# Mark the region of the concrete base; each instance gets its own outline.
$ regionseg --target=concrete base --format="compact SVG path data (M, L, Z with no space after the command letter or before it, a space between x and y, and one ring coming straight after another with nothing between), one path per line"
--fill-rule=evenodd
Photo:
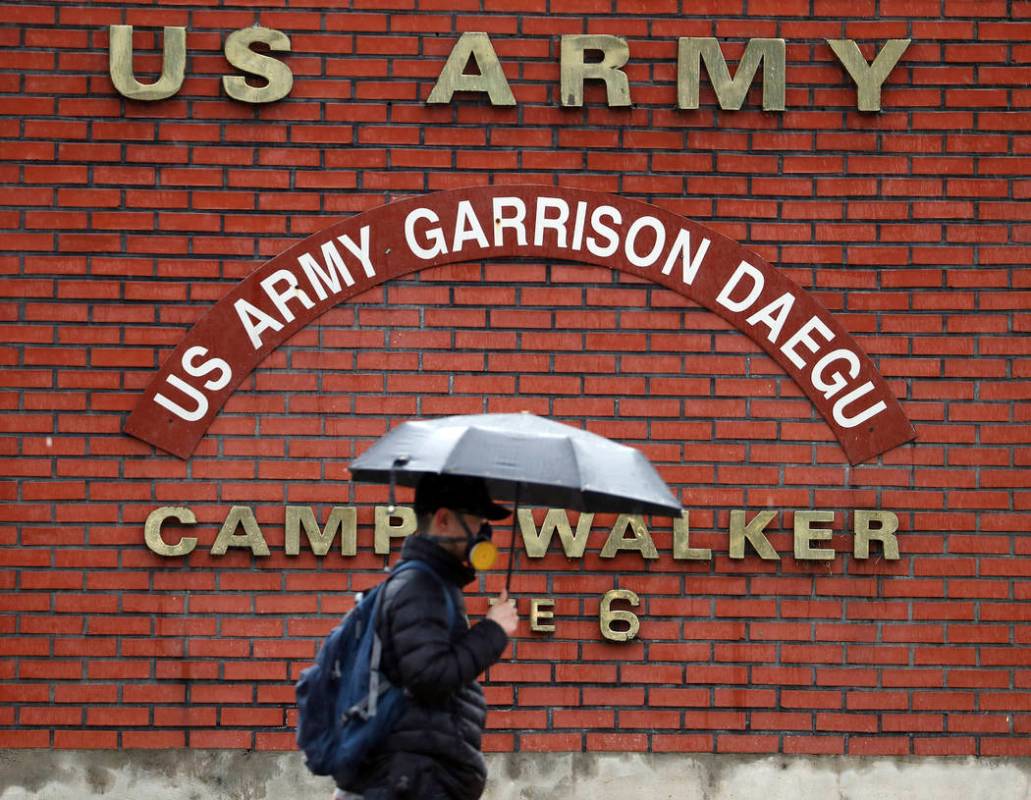
M1031 800L1031 761L1016 759L882 759L623 754L521 754L490 755L491 778L485 800L788 800ZM42 800L267 800L330 800L331 782L309 775L298 755L233 751L24 751L0 751L0 799L38 798Z

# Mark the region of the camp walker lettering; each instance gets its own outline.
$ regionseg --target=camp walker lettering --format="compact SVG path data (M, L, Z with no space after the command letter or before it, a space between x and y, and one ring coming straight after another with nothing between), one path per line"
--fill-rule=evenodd
M548 508L539 524L530 508L518 510L518 528L526 558L537 561L559 551L568 559L583 559L591 540L600 559L638 555L640 567L661 557L655 538L642 515L618 514L607 533L595 529L593 513L580 513L574 525L566 509ZM339 538L337 549L341 557L354 558L359 554L357 509L352 506L333 506L321 526L311 506L286 506L281 528L284 554L289 557L300 556L304 538L311 553L318 558L328 556ZM149 550L162 558L184 558L195 552L200 539L183 531L197 524L196 514L187 506L165 506L152 510L144 523L144 540ZM862 560L871 558L871 543L875 543L875 557L888 561L899 560L898 516L892 511L853 509L845 517L851 516L852 558ZM782 558L766 534L780 510L767 508L750 515L743 509L730 510L727 534L727 557L736 560L745 559L747 551L765 561L778 561ZM798 561L832 562L839 554L832 544L837 513L829 509L792 510L793 557ZM271 550L252 507L231 506L207 553L213 559L244 550L254 557L271 557ZM633 609L642 603L639 594L623 586L604 592L599 605L599 629L604 639L623 643L639 636L641 619L631 610L614 606L625 602ZM415 510L404 506L375 506L371 548L373 556L390 557L393 541L416 533ZM690 539L689 511L673 519L670 554L675 562L711 561L713 549L693 546ZM536 633L548 634L556 632L555 601L550 597L528 597L530 629ZM597 550L598 532L605 536L602 547ZM632 583L632 574L620 581ZM363 552L370 552L366 541Z
M283 532L283 550L286 556L298 556L302 550L302 532L313 555L326 557L339 537L338 549L341 556L354 557L358 552L358 513L354 506L332 506L323 525L319 524L313 507L289 505L284 509ZM548 555L556 541L567 558L583 559L589 541L598 539L594 513L582 512L573 524L566 509L549 508L538 525L530 508L518 510L518 524L526 556L538 560ZM189 556L197 548L199 538L170 530L198 524L195 513L187 506L163 506L149 513L144 525L144 542L157 555L168 558ZM826 546L831 540L837 513L829 509L792 509L793 557L801 561L826 561L835 559L838 551ZM766 509L749 516L744 508L729 511L728 557L742 560L749 550L764 560L776 561L782 558L766 535L780 510ZM271 550L252 507L239 505L231 507L209 549L210 556L222 557L232 550L249 550L254 557L270 557ZM847 514L852 517L853 558L868 559L872 540L879 543L884 560L899 560L898 516L892 511L855 509ZM621 514L616 515L598 555L605 560L626 552L637 552L644 561L660 559L660 553L643 515ZM376 555L390 555L392 541L416 533L417 521L413 509L405 506L390 507L379 505L374 508L371 551ZM671 557L677 561L711 561L712 549L691 546L689 510L672 519Z
M599 265L649 279L696 302L724 318L764 349L789 375L823 415L851 463L860 463L915 437L915 433L886 381L844 327L811 295L750 250L699 224L648 203L598 192L523 186L457 190L410 198L358 214L309 237L255 270L212 308L183 339L153 379L125 425L125 432L182 458L187 458L232 392L270 352L328 309L382 282L429 267L460 262L522 257Z

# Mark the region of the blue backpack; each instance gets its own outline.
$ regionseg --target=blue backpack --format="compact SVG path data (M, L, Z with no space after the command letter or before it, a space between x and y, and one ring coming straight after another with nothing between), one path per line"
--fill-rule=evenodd
M397 565L385 581L359 597L358 603L331 632L321 647L314 665L303 671L295 687L299 713L296 742L304 753L309 770L317 775L332 775L341 786L353 780L369 752L385 738L403 711L407 700L404 690L390 683L380 670L382 647L376 628L385 587L392 578L405 571L415 569L433 576L443 589L446 600L449 630L454 624L456 613L451 594L441 578L427 563L409 559Z

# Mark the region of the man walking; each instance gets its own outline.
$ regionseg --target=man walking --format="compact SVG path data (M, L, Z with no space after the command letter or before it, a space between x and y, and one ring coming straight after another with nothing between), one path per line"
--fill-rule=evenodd
M402 687L408 696L407 707L383 743L370 756L358 781L338 789L336 797L372 800L479 800L485 785L486 769L480 746L487 708L477 677L500 658L517 626L518 618L514 604L504 592L483 620L470 627L466 615L462 588L474 580L476 573L471 563L473 548L486 538L487 521L501 519L511 512L491 501L485 482L480 478L428 475L419 482L414 503L419 528L402 546L402 560L422 560L437 576L413 569L402 572L388 582L377 630L383 645L381 670L394 685ZM450 593L453 612L449 616L449 604L443 592Z

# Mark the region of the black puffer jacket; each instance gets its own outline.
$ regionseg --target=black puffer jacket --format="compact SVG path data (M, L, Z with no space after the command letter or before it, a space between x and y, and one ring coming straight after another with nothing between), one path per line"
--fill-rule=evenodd
M501 626L486 618L469 628L462 589L475 578L475 572L428 538L413 535L404 542L401 558L425 561L442 579L443 584L419 570L404 571L388 583L378 630L383 643L382 670L390 681L405 688L410 696L407 709L381 747L371 756L369 768L359 786L343 787L373 797L422 798L442 795L453 800L477 800L483 792L487 772L480 745L487 710L484 696L476 678L500 658L509 640ZM456 614L453 626L448 630L444 588L451 593Z

